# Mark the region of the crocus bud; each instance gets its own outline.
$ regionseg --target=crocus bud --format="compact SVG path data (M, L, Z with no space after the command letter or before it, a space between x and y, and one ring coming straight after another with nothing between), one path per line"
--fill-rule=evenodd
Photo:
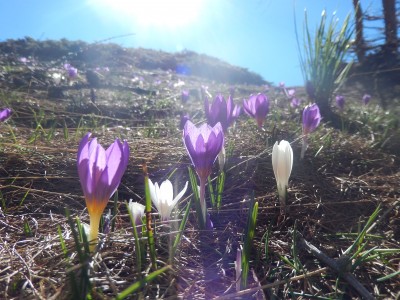
M302 148L301 153L301 158L304 158L304 155L306 150L308 146L308 134L315 130L318 126L321 120L321 117L318 105L314 103L314 104L309 105L304 108L302 118L303 140Z
M335 98L337 106L338 106L340 110L343 110L344 108L345 103L345 99L344 96L340 95L337 95Z
M4 122L6 120L11 116L12 112L12 110L8 108L6 108L0 111L0 122Z
M364 105L366 105L370 102L371 98L371 95L367 94L364 94L363 98L362 96L362 101Z
M315 103L305 107L303 111L302 125L303 127L303 135L306 135L311 132L315 130L318 126L321 120L320 110L319 109L318 105Z
M293 152L289 142L282 140L280 143L276 142L273 147L272 156L272 162L273 170L275 175L281 208L281 212L284 212L286 208L286 203L287 191L288 183L292 168L293 162Z
M181 94L181 99L182 103L186 103L188 101L189 97L190 94L188 90L183 90Z
M145 206L137 202L132 202L132 199L130 199L128 206L129 209L132 215L133 220L136 225L137 226L142 224L142 218L144 215L145 210Z

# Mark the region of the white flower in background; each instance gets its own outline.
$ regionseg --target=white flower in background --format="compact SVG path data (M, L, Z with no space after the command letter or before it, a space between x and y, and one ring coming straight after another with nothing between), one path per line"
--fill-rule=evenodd
M289 142L283 140L279 142L281 143L276 142L273 147L272 156L272 164L277 184L278 192L281 205L281 212L285 212L286 204L287 190L289 178L291 173L293 162L293 152Z
M172 184L169 180L165 180L159 187L158 183L153 184L149 178L149 186L150 194L152 201L158 212L160 216L163 221L169 220L171 213L173 209L177 203L182 197L187 190L188 182L186 182L185 186L181 192L173 199L173 188Z
M63 78L62 74L58 73L53 73L52 76L52 78L55 84L58 85L59 85L61 81Z
M145 206L137 202L132 202L132 199L130 199L129 204L128 206L131 213L134 221L136 225L140 225L142 222L142 218L144 215L145 210Z
M176 88L181 87L185 85L185 82L180 80L180 79L177 80L179 81L173 84L174 88Z

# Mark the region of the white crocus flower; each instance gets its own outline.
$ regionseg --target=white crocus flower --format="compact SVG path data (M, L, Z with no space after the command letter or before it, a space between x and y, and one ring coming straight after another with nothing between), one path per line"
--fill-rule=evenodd
M286 203L287 191L288 183L292 168L293 162L293 152L289 142L282 140L280 143L276 142L273 147L272 154L272 164L277 184L278 191L281 208L281 212L284 212L286 208Z
M61 81L63 78L62 74L58 73L53 73L52 76L53 79L55 84L58 85L59 85Z
M187 189L188 181L182 191L173 199L173 188L172 184L169 180L165 180L159 187L158 183L153 184L149 178L149 186L150 194L152 201L158 212L160 216L163 221L169 220L171 213L173 209L177 203L182 197Z
M143 222L141 221L145 211L145 206L137 202L132 202L132 199L130 199L128 207L132 215L132 217L136 225L139 225Z

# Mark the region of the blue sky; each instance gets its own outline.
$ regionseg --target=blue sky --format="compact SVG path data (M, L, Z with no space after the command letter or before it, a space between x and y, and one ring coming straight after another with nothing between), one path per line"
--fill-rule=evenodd
M293 15L295 9L298 26L301 31L305 8L307 9L310 25L317 24L324 8L330 16L334 11L340 22L353 9L351 0L68 0L15 0L0 2L0 41L12 38L22 38L26 36L41 40L66 38L72 40L83 40L89 42L99 41L114 37L133 33L134 35L110 40L125 47L141 47L172 52L187 49L217 57L235 65L243 67L260 74L267 80L277 83L282 81L289 85L301 85L303 81L299 65ZM372 13L380 11L380 0L361 0L362 8Z

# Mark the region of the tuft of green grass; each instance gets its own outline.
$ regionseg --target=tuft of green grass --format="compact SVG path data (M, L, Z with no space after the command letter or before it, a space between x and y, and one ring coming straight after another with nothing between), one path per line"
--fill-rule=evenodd
M210 197L211 204L214 209L220 210L222 203L222 199L225 182L225 172L224 171L220 172L216 178L215 182L215 186L214 188L213 183L210 177L208 179L208 186Z
M134 283L117 295L116 298L118 300L124 299L138 291L142 288L148 283L156 279L156 278L170 269L170 266L166 266L162 268L154 271L144 278Z
M78 218L76 218L75 222L73 220L68 209L66 209L67 220L70 227L75 244L75 248L78 255L79 265L70 267L66 272L69 278L71 287L71 295L72 299L87 299L90 295L92 288L92 284L90 280L89 273L89 263L91 259L90 256L89 244L86 235ZM79 232L76 231L75 223L76 223ZM75 272L77 268L80 272Z
M253 239L255 234L256 225L258 212L258 203L255 199L253 194L248 213L247 225L246 228L242 254L242 264L241 285L242 289L247 289L248 279L249 267L252 247L253 243Z
M347 15L343 22L341 27L338 28L338 19L334 14L329 22L325 9L322 13L320 22L314 30L311 29L308 20L307 11L305 11L303 30L303 37L302 48L295 18L295 31L301 68L305 82L310 82L314 89L314 95L310 95L313 99L320 107L329 109L330 102L335 91L342 86L352 65L352 62L345 64L344 62L347 56L348 50L350 49L352 36L354 30L351 27L351 21L350 14ZM311 35L315 32L314 36Z
M204 220L203 219L202 215L202 211L201 207L200 202L199 190L197 182L197 178L193 170L190 166L188 167L189 177L193 193L194 200L195 204L195 208L197 216L197 219L199 223L199 227L201 228L205 228Z

